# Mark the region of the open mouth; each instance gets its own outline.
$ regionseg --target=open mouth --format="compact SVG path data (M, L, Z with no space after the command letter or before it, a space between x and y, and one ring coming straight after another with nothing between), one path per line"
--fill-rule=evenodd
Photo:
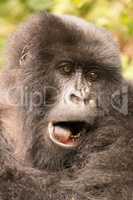
M51 140L51 141L58 145L62 147L68 148L72 148L76 147L79 143L81 135L89 129L89 124L85 123L87 122L77 121L63 121L59 122L55 122L55 123L50 122L48 126L49 136Z

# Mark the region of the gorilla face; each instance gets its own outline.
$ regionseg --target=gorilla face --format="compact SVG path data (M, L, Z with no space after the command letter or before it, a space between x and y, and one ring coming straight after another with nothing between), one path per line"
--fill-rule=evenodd
M60 146L65 148L69 148L77 146L79 141L83 134L87 133L90 128L94 125L96 118L102 116L105 112L109 112L110 106L111 93L109 89L105 87L109 81L105 74L109 76L109 72L101 69L100 67L95 64L90 64L88 60L88 62L73 60L61 61L55 65L54 69L55 71L53 78L56 82L57 98L54 104L50 110L48 116L49 125L48 126L48 133L51 140L56 144ZM112 76L108 78L112 80L116 78ZM108 94L107 97L103 93ZM70 57L68 54L68 60ZM114 84L117 82L114 80Z
M18 49L18 57L14 62L18 62L23 71L24 85L28 87L29 91L34 94L40 92L43 101L38 100L33 94L33 99L34 105L31 110L28 108L26 109L27 115L32 122L28 127L33 137L32 146L30 150L34 166L41 168L53 168L57 169L63 166L63 168L68 161L72 165L74 157L78 150L82 145L82 141L86 139L92 130L96 128L98 120L103 116L108 115L112 112L111 99L112 94L120 87L121 81L119 52L109 33L103 30L98 29L92 25L85 22L80 19L66 16L62 17L51 15L41 15L36 19L32 19L32 25L29 21L25 29L24 39L16 44L16 50ZM23 46L22 48L18 48L17 45ZM11 63L10 65L11 69L14 63ZM15 37L19 36L17 33Z

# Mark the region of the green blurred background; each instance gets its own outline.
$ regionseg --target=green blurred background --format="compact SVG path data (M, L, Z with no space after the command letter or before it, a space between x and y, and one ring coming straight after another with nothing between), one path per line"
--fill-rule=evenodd
M0 68L3 68L5 65L5 53L4 53L7 40L11 33L16 30L17 26L20 22L24 21L31 15L41 10L47 10L48 12L64 14L70 14L82 17L83 18L94 23L98 26L107 28L113 33L115 38L119 41L121 51L123 66L123 72L125 77L129 78L133 78L133 0L0 0Z

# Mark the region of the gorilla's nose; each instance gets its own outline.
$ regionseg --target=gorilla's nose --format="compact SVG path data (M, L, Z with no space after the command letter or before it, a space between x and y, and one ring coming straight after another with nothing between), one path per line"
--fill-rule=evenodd
M82 104L88 104L90 98L88 92L83 91L81 92L76 91L71 93L69 98L72 103L81 105Z

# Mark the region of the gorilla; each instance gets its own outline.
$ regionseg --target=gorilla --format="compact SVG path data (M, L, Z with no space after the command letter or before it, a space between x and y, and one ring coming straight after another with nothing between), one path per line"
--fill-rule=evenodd
M124 79L122 75L120 54L118 46L108 31L97 27L77 17L64 15L56 15L43 12L32 17L28 22L21 26L17 32L13 34L9 42L7 58L8 61L7 66L0 76L0 200L112 200L133 200L133 91L132 83Z

